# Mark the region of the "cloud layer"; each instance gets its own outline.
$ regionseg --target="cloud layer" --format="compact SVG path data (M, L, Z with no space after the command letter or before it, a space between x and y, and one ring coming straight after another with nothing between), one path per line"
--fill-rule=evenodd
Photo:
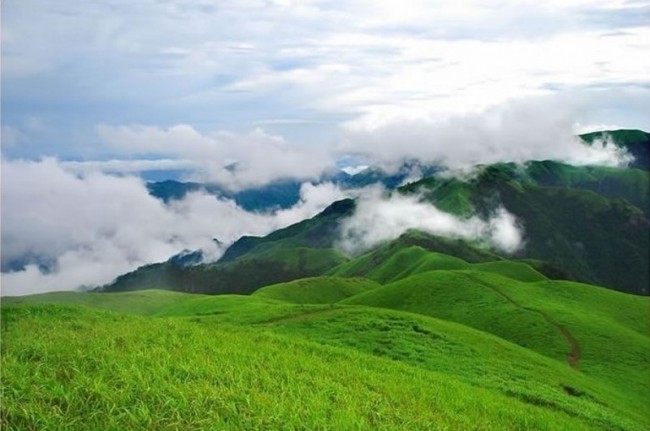
M192 193L182 200L166 205L149 195L143 182L135 177L118 177L97 173L77 176L67 171L53 158L40 162L2 161L2 267L28 259L24 270L2 274L2 295L26 294L43 291L72 289L82 285L92 285L110 282L116 276L148 263L163 261L182 250L203 248L215 258L221 253L212 238L227 244L244 235L261 235L314 215L335 200L343 197L344 193L331 184L318 185L304 184L301 190L301 200L294 207L271 214L259 214L246 212L231 201L199 193ZM47 268L39 268L39 263L46 263Z
M431 163L453 169L466 168L479 163L486 164L498 162L520 162L551 159L579 165L593 164L610 165L623 165L630 160L613 145L586 146L575 136L576 126L575 120L586 102L570 98L555 96L547 96L515 100L477 113L441 118L394 118L379 125L357 122L348 124L346 138L340 145L338 151L361 155L371 163L382 165L388 169L397 167L406 160L416 160Z
M364 165L379 166L390 172L398 170L403 164L414 160L451 169L465 169L479 163L514 162L551 159L576 164L624 165L629 159L613 145L584 145L575 135L580 126L575 122L587 101L574 98L555 96L540 96L532 98L519 99L475 113L442 117L421 117L397 116L383 119L381 123L360 120L348 123L341 129L336 142L328 146L300 144L257 128L246 135L222 131L202 133L186 123L166 128L139 125L125 126L98 126L97 131L104 144L122 158L106 161L64 162L66 166L79 172L98 170L118 172L134 172L152 169L184 169L188 172L187 179L212 182L234 189L256 186L287 177L307 179L318 178L342 160L353 159ZM143 158L154 154L161 158L152 160Z
M439 210L429 203L423 202L416 196L406 196L398 194L387 196L378 188L371 193L367 193L359 197L355 213L342 224L339 246L349 253L354 254L365 251L378 244L398 237L409 229L416 229L440 236L480 241L502 252L512 253L523 247L523 232L514 216L501 207L488 220L477 217L461 218Z
M112 127L103 125L98 127L98 132L104 142L115 151L123 154L134 155L156 154L173 157L179 160L179 166L192 165L195 180L216 182L226 187L237 189L264 184L283 177L296 178L317 178L325 169L334 165L334 160L324 147L313 147L291 143L280 136L271 135L258 128L245 136L223 131L203 135L189 125L178 125L165 129L148 126L128 126Z
M137 177L120 177L94 172L76 175L55 159L45 159L39 162L3 160L2 168L2 295L20 295L48 291L65 290L108 283L117 276L145 264L163 261L184 249L203 249L208 259L214 259L221 255L223 248L243 235L263 235L317 214L334 201L346 197L357 197L358 205L355 215L344 222L341 231L340 247L349 253L357 253L383 241L395 238L408 229L419 229L438 235L478 240L503 252L513 252L521 246L523 235L514 217L501 208L489 219L459 218L441 211L415 197L395 194L388 198L380 188L342 191L331 183L301 185L301 200L292 208L264 214L247 212L233 202L202 193L191 193L183 199L165 204L149 195L144 183Z
M221 129L244 135L258 126L299 143L329 143L335 138L338 125L352 123L378 128L399 118L429 118L478 112L516 98L553 94L572 94L589 100L581 122L650 128L648 93L650 67L645 55L650 50L647 2L605 0L551 1L474 0L455 2L410 0L397 7L387 0L223 1L213 5L202 0L80 1L55 2L45 7L37 0L23 0L2 4L3 127L12 147L3 149L9 156L33 158L44 155L104 159L111 153L95 133L98 123L114 126L148 125L168 131L178 124L188 125L204 134ZM623 100L627 93L638 100L637 105Z

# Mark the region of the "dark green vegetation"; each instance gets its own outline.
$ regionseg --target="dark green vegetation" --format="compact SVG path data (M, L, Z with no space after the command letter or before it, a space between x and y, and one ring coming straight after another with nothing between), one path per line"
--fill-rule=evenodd
M107 291L124 291L157 288L199 293L250 293L265 285L319 275L347 260L345 256L332 247L341 218L351 214L354 209L354 201L346 200L335 203L315 217L272 233L265 238L251 237L243 237L230 246L219 262L210 264L191 266L179 265L171 261L141 267L136 271L118 277L112 285L103 288Z
M525 166L504 163L480 168L474 177L467 180L428 178L402 188L403 192L421 194L423 198L450 212L463 215L478 213L487 216L501 205L518 218L525 232L526 247L513 257L540 260L566 270L570 277L585 282L637 294L648 294L650 257L649 188L650 172L638 169L592 167L576 167L549 161L529 163Z
M263 187L245 189L237 192L233 192L216 184L204 184L192 182L182 182L171 180L147 183L147 188L150 194L166 202L181 199L191 192L201 192L217 196L221 198L234 200L241 207L250 211L270 210L290 207L297 203L300 197L300 189L301 183L296 180L288 179L276 181Z
M639 130L624 130L619 130L588 133L580 136L585 142L592 143L597 140L610 139L616 145L627 150L634 158L634 160L629 167L650 170L650 133Z
M394 175L377 168L368 168L354 175L350 175L342 171L324 174L319 179L313 178L300 180L296 179L277 180L264 186L249 188L234 192L216 184L189 182L182 182L173 180L157 181L147 183L147 189L151 195L165 202L182 199L188 194L194 192L200 192L210 194L221 198L234 200L241 207L249 211L271 211L281 208L288 208L299 202L302 182L308 180L315 183L331 182L343 188L357 188L370 185L379 184L389 189L393 189L397 187L410 177L414 169L426 175L431 175L436 172L436 168L421 165L415 162L405 163Z

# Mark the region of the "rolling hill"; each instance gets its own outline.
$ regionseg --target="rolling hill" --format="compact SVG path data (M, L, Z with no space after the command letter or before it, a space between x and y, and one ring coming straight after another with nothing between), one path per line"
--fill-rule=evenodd
M650 302L645 298L566 281L534 280L523 281L483 270L481 262L467 269L441 269L417 273L383 285L364 278L316 277L265 287L250 295L202 295L152 290L121 293L56 293L4 299L2 305L2 423L15 428L115 429L219 426L223 429L261 428L392 429L569 429L642 430L650 426L647 352L649 348Z

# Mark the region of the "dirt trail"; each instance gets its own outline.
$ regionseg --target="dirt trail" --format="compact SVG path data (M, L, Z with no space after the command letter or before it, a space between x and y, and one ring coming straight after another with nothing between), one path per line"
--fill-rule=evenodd
M545 321L555 328L566 340L571 348L566 359L568 363L572 368L577 369L581 354L579 343L573 335L567 328L556 321L547 313L541 310L523 305L513 299L504 292L501 289L478 278L468 274L468 276L478 283L493 290L507 301L516 307L539 315L543 317Z

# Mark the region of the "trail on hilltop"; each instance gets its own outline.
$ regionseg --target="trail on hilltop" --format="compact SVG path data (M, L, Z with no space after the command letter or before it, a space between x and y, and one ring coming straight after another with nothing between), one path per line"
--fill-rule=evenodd
M578 365L581 355L581 350L578 341L566 326L562 325L556 321L546 312L535 308L523 305L512 298L499 288L471 274L467 274L468 277L480 284L494 291L501 296L507 301L516 307L527 311L535 313L543 317L545 321L555 328L565 339L570 346L570 350L566 359L569 366L575 369L578 369Z

